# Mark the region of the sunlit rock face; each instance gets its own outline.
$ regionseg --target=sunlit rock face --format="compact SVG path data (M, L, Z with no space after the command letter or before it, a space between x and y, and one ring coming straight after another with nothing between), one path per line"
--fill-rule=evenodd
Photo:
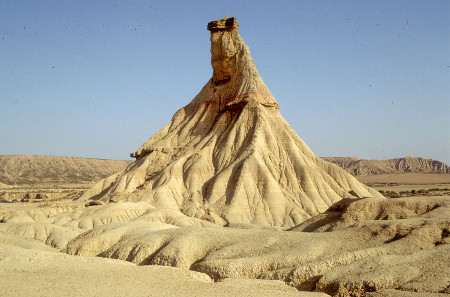
M246 45L237 31L239 26L235 18L227 18L208 23L210 34L213 75L200 92L190 103L176 112L170 123L154 135L131 155L137 159L127 169L103 180L90 189L82 198L109 201L145 201L157 208L168 208L182 211L186 215L222 225L230 223L246 223L279 226L293 226L325 210L331 205L343 198L374 197L384 198L378 192L360 183L348 173L337 166L317 158L280 115L279 106L258 73Z

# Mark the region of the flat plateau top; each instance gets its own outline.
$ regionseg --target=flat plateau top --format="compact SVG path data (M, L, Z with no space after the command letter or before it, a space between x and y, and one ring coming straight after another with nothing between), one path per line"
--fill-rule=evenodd
M239 29L239 25L237 22L236 18L232 17L233 18L229 18L221 19L209 22L207 26L207 29L212 32L219 31L227 31L237 29Z

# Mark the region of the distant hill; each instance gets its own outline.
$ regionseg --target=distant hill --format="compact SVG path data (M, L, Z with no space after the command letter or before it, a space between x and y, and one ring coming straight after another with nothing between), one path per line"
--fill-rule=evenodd
M130 164L131 161L95 159L71 157L39 156L17 155L0 155L0 190L15 187L55 188L71 187L88 188L96 182L117 172L125 168ZM450 174L450 166L435 160L411 157L386 160L365 160L352 157L324 157L325 160L338 165L359 178L380 176L385 175L392 181L392 174L407 173L419 173ZM360 181L367 182L373 180L362 180Z
M423 173L446 174L450 174L450 166L447 165L439 161L408 156L403 158L390 159L386 160L369 160L359 159L352 157L327 157L321 158L327 161L336 164L355 176L365 176L383 174L410 173Z
M74 157L36 156L22 155L0 155L0 188L7 188L14 185L22 187L70 187L74 186L79 187L88 187L92 185L97 181L125 168L130 162L126 161L80 158Z

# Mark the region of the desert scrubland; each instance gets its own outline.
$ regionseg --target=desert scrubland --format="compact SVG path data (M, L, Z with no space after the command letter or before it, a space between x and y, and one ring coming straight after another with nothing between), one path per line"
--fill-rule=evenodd
M450 184L448 166L440 162L408 157L369 165L356 159L318 158L280 115L278 104L258 74L248 49L237 31L239 25L233 17L209 23L213 76L193 100L175 113L171 121L132 154L134 162L33 156L1 156L0 191L0 283L3 296L341 296L447 296L450 292Z

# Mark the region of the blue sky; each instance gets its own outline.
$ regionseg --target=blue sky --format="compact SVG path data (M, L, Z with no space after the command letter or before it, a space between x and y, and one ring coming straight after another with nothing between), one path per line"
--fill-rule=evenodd
M260 74L280 105L280 113L317 156L352 156L369 159L385 159L409 155L437 159L450 165L450 1L165 1L33 1L5 0L0 3L0 154L25 154L125 159L157 131L170 121L176 111L191 101L211 76L209 32L205 28L209 21L225 17L225 13L238 19L241 35L248 46Z

